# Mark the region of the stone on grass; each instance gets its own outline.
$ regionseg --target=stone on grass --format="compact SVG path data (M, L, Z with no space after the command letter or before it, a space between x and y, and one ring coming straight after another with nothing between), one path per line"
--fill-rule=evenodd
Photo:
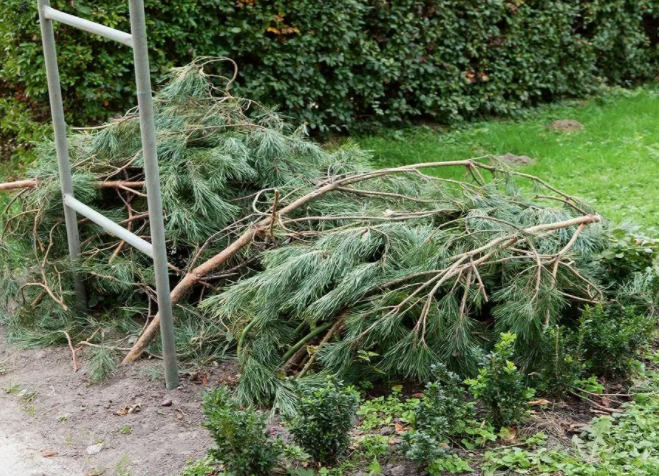
M95 455L101 452L103 448L103 443L97 443L99 444L88 446L86 449L86 454L91 455Z

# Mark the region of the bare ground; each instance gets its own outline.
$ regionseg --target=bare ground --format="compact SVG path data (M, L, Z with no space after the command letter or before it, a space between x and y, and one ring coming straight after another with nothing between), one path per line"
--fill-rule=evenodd
M0 476L175 476L188 460L202 457L211 443L206 431L201 426L201 396L205 385L233 379L237 369L230 363L223 363L206 378L200 379L184 376L178 389L167 393L160 370L161 361L143 360L134 365L118 368L104 384L90 385L84 362L84 354L79 355L80 370L73 374L71 353L68 347L23 350L7 343L6 332L0 328Z

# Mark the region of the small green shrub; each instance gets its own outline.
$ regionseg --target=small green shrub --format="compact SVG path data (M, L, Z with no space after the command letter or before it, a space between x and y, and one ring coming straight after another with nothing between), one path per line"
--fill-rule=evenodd
M497 427L517 424L523 421L527 413L528 401L534 396L534 390L527 387L522 374L511 360L514 352L515 334L502 333L493 351L483 359L482 367L479 372L477 378L466 380L474 397L480 400L485 407L488 420Z
M449 436L462 435L468 421L473 419L473 404L466 402L466 393L461 384L461 380L456 374L449 372L443 364L433 366L432 372L434 377L433 381L427 384L424 393L424 398L417 406L415 410L414 429L418 431L424 431L440 441L444 440Z
M226 388L219 388L205 394L202 406L206 420L202 426L209 430L218 447L209 452L216 460L222 462L227 470L236 476L259 476L269 474L278 461L279 451L276 446L266 433L266 416L251 408L242 409Z
M445 457L450 453L448 445L441 443L433 436L423 431L413 430L402 434L402 449L406 457L418 465L423 467L427 467L432 464L435 460Z
M348 433L354 424L356 411L358 407L359 398L356 392L350 387L344 388L341 383L330 378L323 386L310 386L300 383L296 384L298 397L295 414L288 422L290 431L296 443L312 456L314 461L324 464L336 462L347 450L350 439Z
M541 369L538 376L538 389L542 394L559 398L564 396L573 389L577 381L582 377L584 370L581 339L572 332L562 326L554 326L545 333L542 345L543 349Z
M473 404L466 401L466 394L457 375L448 371L442 363L432 366L433 381L427 384L424 393L424 398L416 405L412 430L402 435L402 448L405 455L417 464L425 467L432 474L439 474L448 467L458 466L448 454L446 442L450 436L458 436L464 434L467 427L473 419ZM433 467L436 471L430 471Z
M638 311L634 306L622 306L615 304L609 304L586 308L581 318L579 331L583 342L584 353L590 369L596 374L611 377L624 377L628 375L635 365L635 359L638 355L640 350L649 343L655 329L656 323L655 317Z

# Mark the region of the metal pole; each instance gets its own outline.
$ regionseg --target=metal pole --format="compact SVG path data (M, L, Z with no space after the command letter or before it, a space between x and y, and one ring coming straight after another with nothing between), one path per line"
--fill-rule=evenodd
M131 27L133 41L134 57L144 165L152 242L154 257L154 267L159 310L166 383L168 390L178 386L178 375L174 336L174 331L167 262L162 203L160 191L159 174L157 159L156 136L152 98L144 6L143 0L129 0Z
M49 0L38 0L38 6L49 94L54 133L62 195L63 199L67 195L73 196L73 185L68 151L67 136L55 43L52 21L44 17L44 9L49 6ZM80 257L80 244L76 212L65 205L64 212L71 263L75 264ZM79 275L74 273L74 286L79 310L86 310L87 301L84 285Z
M70 195L66 195L64 199L64 204L78 213L86 217L103 228L107 232L119 238L137 249L151 258L153 258L153 245L109 219L90 207L79 201Z
M78 28L85 31L111 39L126 45L132 47L132 38L130 34L93 22L59 11L50 7L45 7L43 10L44 17L53 20Z

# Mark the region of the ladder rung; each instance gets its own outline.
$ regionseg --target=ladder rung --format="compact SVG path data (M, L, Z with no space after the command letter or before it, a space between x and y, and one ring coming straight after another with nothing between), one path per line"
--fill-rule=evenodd
M45 5L43 12L45 18L58 21L65 24L78 28L82 30L102 36L106 38L111 39L131 47L133 47L132 35L112 28L65 13Z
M122 227L106 217L84 204L67 193L64 197L64 204L92 221L100 226L109 233L119 238L133 246L148 256L153 258L153 248L151 244L133 233Z

